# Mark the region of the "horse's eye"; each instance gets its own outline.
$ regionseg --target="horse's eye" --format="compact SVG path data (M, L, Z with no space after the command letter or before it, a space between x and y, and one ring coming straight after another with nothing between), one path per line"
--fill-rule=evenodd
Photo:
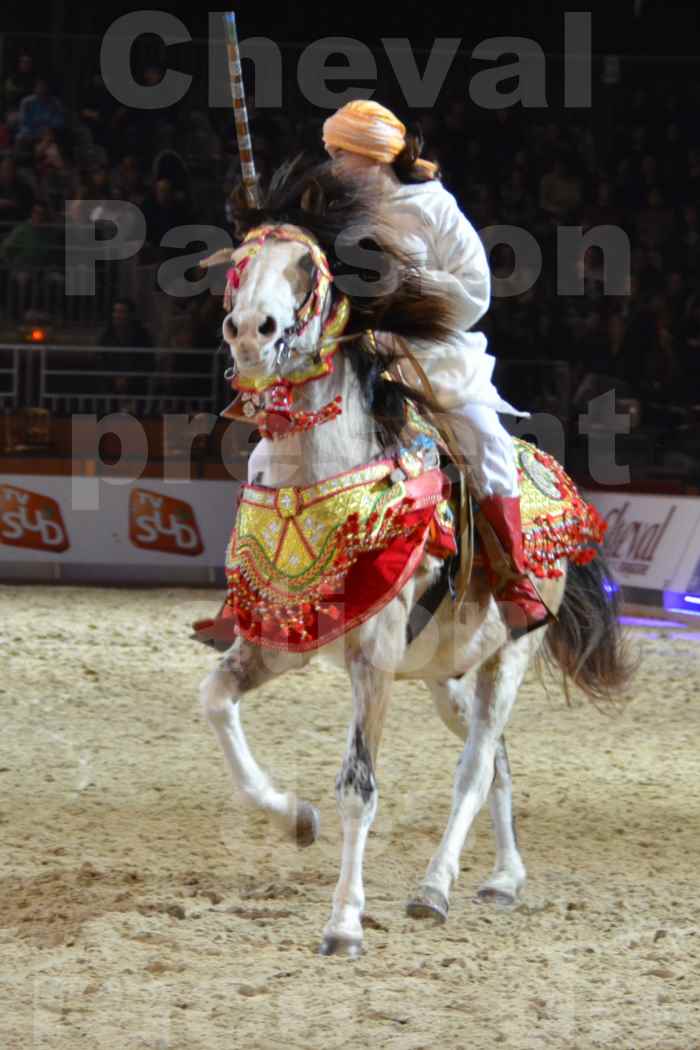
M265 335L270 335L274 333L276 329L276 324L275 320L271 316L267 316L266 320L259 326L259 333Z

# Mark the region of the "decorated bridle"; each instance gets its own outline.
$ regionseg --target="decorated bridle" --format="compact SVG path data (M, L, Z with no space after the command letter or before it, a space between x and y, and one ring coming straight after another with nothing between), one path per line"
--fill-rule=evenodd
M301 229L289 226L263 226L250 231L243 241L244 254L228 271L224 302L226 313L230 311L244 271L251 259L270 238L300 242L308 247L315 269L315 278L309 294L296 310L294 323L282 333L276 344L275 376L245 383L234 367L226 371L225 377L240 396L221 414L229 418L241 419L257 425L263 437L280 439L292 433L310 429L341 414L341 397L315 412L292 411L295 388L331 373L333 368L332 357L341 341L358 338L361 333L343 337L351 312L347 297L339 296L328 312L322 326L321 339L313 355L306 355L301 365L283 376L282 372L290 362L297 342L314 318L322 316L326 310L333 280L326 256L314 239ZM259 208L259 194L247 112L235 13L227 11L224 15L232 103L246 199L250 208Z
M231 310L244 273L250 262L270 239L300 243L307 247L314 266L314 277L308 294L296 310L293 324L284 331L275 345L276 353L274 375L244 379L234 367L227 370L225 377L239 396L223 414L229 418L242 419L257 426L262 436L274 440L311 429L338 416L342 411L342 399L338 397L317 411L309 412L292 409L295 391L309 382L331 374L333 370L333 357L341 342L359 338L361 333L343 336L350 314L350 305L347 296L341 294L328 309L333 279L326 255L310 235L299 227L267 225L255 228L248 233L236 253L239 257L227 274L224 306L227 312ZM320 340L313 354L304 354L298 366L282 374L294 354L296 344L315 318L324 316Z

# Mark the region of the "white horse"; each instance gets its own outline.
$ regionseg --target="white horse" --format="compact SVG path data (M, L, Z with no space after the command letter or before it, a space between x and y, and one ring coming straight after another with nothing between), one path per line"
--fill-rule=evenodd
M459 616L449 596L442 602L428 628L409 643L407 628L412 609L440 572L441 562L427 554L408 583L380 612L323 651L349 671L353 711L335 791L342 825L341 871L319 951L355 957L362 952L363 854L378 802L376 759L394 680L421 680L429 687L439 716L463 743L448 824L414 898L407 905L408 915L446 920L451 887L458 876L460 854L475 817L488 797L497 851L493 871L478 891L482 899L513 904L526 881L526 872L514 833L510 774L504 734L521 681L538 651L543 651L594 697L618 689L627 676L614 609L604 589L605 570L599 558L585 566L562 564L563 576L538 582L547 606L559 616L553 624L515 638L509 632L481 571L474 572ZM269 236L236 272L236 289L222 329L240 380L269 380L318 358L326 321L340 281L330 286L318 313L303 327L298 318L318 284L314 255L306 242ZM252 456L256 483L269 487L309 485L383 456L387 426L378 403L397 398L380 369L367 366L371 355L349 342L336 353L331 374L300 387L299 406L312 413L342 396L343 413L313 429L282 440L261 442ZM271 651L238 637L200 687L204 712L219 741L239 796L261 811L301 845L310 845L318 835L318 813L312 805L275 786L257 763L246 742L240 714L242 696L287 670L303 665L312 654ZM363 218L363 204L347 196L329 206L328 177L322 168L310 182L281 188L262 212L240 216L243 231L262 222L295 224L284 231L293 238L299 226L321 243L337 276L341 266L332 244L339 230ZM400 269L401 281L388 295L361 298L350 290L351 334L374 327L404 336L440 335L445 304L427 295L418 303L413 276L387 240L377 239ZM234 264L248 254L245 246L233 255Z

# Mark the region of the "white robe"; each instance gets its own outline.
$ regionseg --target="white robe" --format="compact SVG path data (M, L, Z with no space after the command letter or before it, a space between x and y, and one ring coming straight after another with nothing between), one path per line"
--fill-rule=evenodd
M491 380L496 359L486 353L487 339L483 333L468 331L488 310L491 288L490 271L485 250L477 232L461 211L453 195L437 180L422 183L398 185L386 198L386 207L392 228L397 230L404 246L414 257L422 272L425 284L437 287L449 296L456 314L458 327L453 332L448 344L436 345L414 340L411 345L428 377L438 400L446 409L457 410L468 404L482 405L499 412L521 416L528 414L515 409L501 398Z

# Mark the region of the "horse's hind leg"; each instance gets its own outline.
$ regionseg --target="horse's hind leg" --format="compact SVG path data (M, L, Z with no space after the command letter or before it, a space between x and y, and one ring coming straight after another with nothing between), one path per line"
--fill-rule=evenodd
M529 652L527 639L508 644L478 671L473 696L460 686L461 680L453 680L439 692L433 690L437 708L446 725L466 742L455 776L452 811L440 846L432 859L418 895L407 906L408 914L417 917L447 918L450 889L459 872L459 858L468 832L485 799L489 795L497 847L496 864L491 878L482 888L485 898L506 900L510 890L513 900L525 877L525 870L518 851L512 820L511 782L508 770L503 735L519 686L528 664ZM501 898L494 898L493 889L501 893Z
M512 781L505 740L505 736L501 736L496 749L494 776L489 795L490 810L496 843L496 861L491 877L478 889L478 898L483 901L501 904L514 904L520 891L526 882L526 870L518 846L512 803Z
M299 800L291 793L277 790L267 775L257 764L248 746L240 718L240 697L287 670L305 663L305 659L295 654L273 653L251 645L239 639L223 657L218 667L207 676L199 690L204 713L222 748L226 762L239 795L247 804L265 812L275 824L302 846L311 845L319 832L319 813L310 803Z
M526 870L518 847L512 803L512 782L504 734L496 747L493 778L488 797L496 844L496 858L492 875L478 890L478 899L503 904L513 904L526 881ZM436 709L445 726L463 741L467 739L470 714L474 700L474 677L464 677L430 685ZM432 914L444 918L439 908L431 907L429 900L416 900L409 903L409 913L419 916Z

